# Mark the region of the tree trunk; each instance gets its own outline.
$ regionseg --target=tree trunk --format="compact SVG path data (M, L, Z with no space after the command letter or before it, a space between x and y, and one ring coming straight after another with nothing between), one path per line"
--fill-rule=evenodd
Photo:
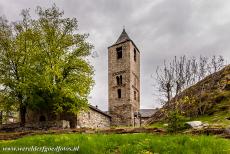
M3 111L0 111L0 126L3 122Z
M25 126L26 118L25 120L26 112L26 106L24 105L20 105L20 126Z

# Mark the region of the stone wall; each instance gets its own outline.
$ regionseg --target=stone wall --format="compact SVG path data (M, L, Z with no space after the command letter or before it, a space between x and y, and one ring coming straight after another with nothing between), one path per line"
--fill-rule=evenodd
M139 112L140 106L140 54L134 43L131 41L125 41L125 42L118 44L112 46L108 48L108 76L109 80L108 81L109 87L108 91L109 95L109 112L112 117L111 126L134 126L134 113ZM117 53L116 49L122 46L122 58L117 59ZM122 84L117 86L116 80L116 76L122 75ZM121 88L121 98L118 98L117 90ZM136 62L134 59L134 48L136 51ZM134 99L134 90L136 93L136 99Z
M39 127L39 128L44 126L45 127L49 128L53 127L58 128L74 128L78 127L95 128L101 128L110 127L110 125L111 117L97 108L90 106L88 110L86 111L81 111L78 115L74 115L69 113L64 113L59 115L55 115L52 113L48 111L42 110L27 110L26 119L26 127L31 127L35 128ZM65 121L69 122L68 123L67 125Z
M69 121L63 120L58 120L56 121L46 121L42 122L26 123L25 126L27 128L37 129L42 128L60 128L64 129L66 128L70 128L70 126Z
M77 119L77 127L83 128L81 127L90 128L105 128L110 127L110 123L111 119L110 117L106 115L94 110L90 108L88 111L83 111L78 114Z
M57 116L50 112L46 110L35 110L27 109L26 116L26 122L28 123L32 123L46 121L52 121L59 120L59 118Z

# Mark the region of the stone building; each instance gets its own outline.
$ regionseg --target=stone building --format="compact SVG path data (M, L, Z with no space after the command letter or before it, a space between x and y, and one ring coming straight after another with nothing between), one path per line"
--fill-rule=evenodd
M26 116L26 122L28 127L45 127L43 126L50 127L56 127L85 128L105 128L110 127L111 116L95 107L91 105L89 105L89 109L87 110L81 111L78 115L68 114L70 113L65 113L58 115L56 115L49 111L45 110L28 110Z
M135 122L138 117L140 109L140 52L135 44L129 37L124 29L117 41L112 46L108 47L108 84L109 90L108 88L109 97L108 95L109 103L109 113L112 117L111 121L111 125L116 126L131 126L135 125Z
M89 109L82 111L77 115L65 113L58 115L54 115L51 111L43 109L34 111L30 110L26 113L26 121L28 125L39 126L44 124L48 127L66 127L77 128L81 127L94 128L103 128L113 126L139 126L143 122L150 117L151 113L153 114L154 110L149 109L145 110L140 110L140 51L125 31L124 28L121 34L116 42L108 48L108 102L109 108L108 112L104 112L100 110L96 107L89 105ZM142 121L141 119L141 115L143 115Z

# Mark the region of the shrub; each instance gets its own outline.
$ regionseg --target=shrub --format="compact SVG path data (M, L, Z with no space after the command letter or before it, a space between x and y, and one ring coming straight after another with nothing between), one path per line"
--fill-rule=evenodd
M182 130L185 129L186 129L185 122L185 117L181 115L180 115L178 111L171 111L170 113L169 111L168 118L168 124L167 131L171 133L177 132Z

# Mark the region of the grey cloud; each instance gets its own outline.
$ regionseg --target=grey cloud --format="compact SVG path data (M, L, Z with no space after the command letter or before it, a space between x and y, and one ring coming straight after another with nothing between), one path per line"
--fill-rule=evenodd
M95 77L96 84L91 93L91 97L90 102L94 105L98 105L100 109L107 110L108 105L107 64L107 47L114 43L121 33L124 24L130 37L138 47L141 52L141 108L149 108L159 106L159 102L156 96L157 94L154 90L154 80L151 75L154 77L155 71L157 65L162 65L164 59L170 59L176 55L198 56L202 54L206 55L221 54L230 62L230 42L229 44L230 36L230 2L222 0L199 0L145 0L141 1L137 0L96 0L98 1L90 0L85 1L75 0L54 0L50 1L36 0L16 0L6 1L0 0L0 15L5 14L11 20L18 20L20 10L26 8L31 8L31 13L37 5L44 7L49 7L55 2L57 6L65 11L65 16L78 18L80 32L86 32L90 34L89 41L95 45L94 51L98 52L99 58L88 58L95 67Z

